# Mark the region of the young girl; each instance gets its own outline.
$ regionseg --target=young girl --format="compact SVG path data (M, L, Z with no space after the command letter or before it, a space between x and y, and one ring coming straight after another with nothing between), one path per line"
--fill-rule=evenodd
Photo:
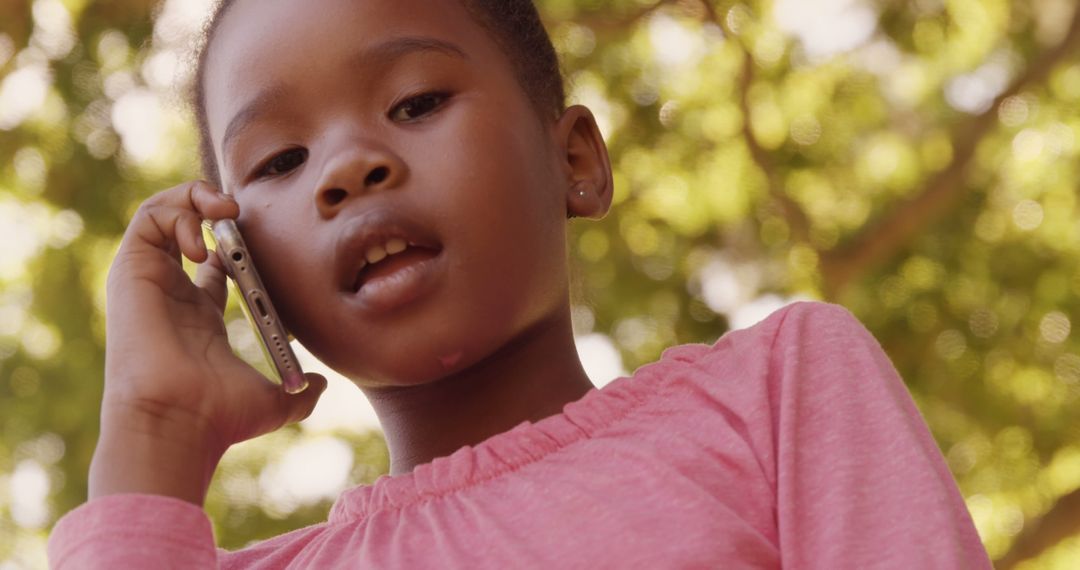
M714 345L675 346L655 362L598 390L591 386L574 351L566 263L566 218L605 216L613 193L610 163L592 114L580 105L565 108L557 58L529 0L227 0L214 16L197 74L196 102L208 179L159 192L141 207L128 229L109 276L108 349L100 439L90 472L90 501L61 519L49 542L50 563L59 568L990 568L954 479L901 381L873 338L842 308L821 304L791 305L753 328L728 334ZM309 415L326 381L309 374L310 389L290 397L232 354L223 328L224 276L199 236L201 219L236 218L285 323L310 352L354 380L375 406L391 452L391 474L340 496L326 521L232 552L217 549L202 504L215 467L228 447ZM180 254L202 264L193 283L181 269Z

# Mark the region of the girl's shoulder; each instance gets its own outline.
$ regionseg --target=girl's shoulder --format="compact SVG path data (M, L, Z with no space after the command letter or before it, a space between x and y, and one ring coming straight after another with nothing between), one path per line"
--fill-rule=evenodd
M711 344L687 344L668 348L657 362L648 366L688 365L722 370L734 367L774 365L794 353L805 357L810 354L819 356L842 352L856 346L873 351L880 351L880 346L870 333L852 313L842 306L823 302L801 301L784 306L753 326L728 332Z
M754 326L729 332L712 344L684 345L668 349L657 362L638 371L652 385L657 396L655 405L689 420L694 426L709 425L711 434L731 432L750 447L766 467L766 478L775 484L780 453L796 442L803 450L814 447L819 439L842 441L870 429L877 434L912 432L913 443L929 454L935 449L905 384L874 337L845 307L819 302L798 302L780 309ZM829 449L829 453L843 456L843 449Z

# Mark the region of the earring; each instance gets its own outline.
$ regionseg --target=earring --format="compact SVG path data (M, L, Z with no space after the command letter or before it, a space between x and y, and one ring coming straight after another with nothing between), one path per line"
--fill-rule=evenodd
M580 198L584 198L586 195L586 191L580 189L577 193ZM578 217L574 214L570 213L567 214L567 219L572 219Z

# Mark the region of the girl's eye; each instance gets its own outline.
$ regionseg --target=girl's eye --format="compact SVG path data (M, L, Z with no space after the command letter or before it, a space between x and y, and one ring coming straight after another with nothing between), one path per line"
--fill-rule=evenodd
M274 156L263 166L256 173L257 177L261 178L281 175L289 172L299 167L306 159L308 154L306 150L297 148L288 150Z
M449 98L449 94L438 92L431 92L422 94L409 98L390 111L390 118L395 121L406 122L418 119L433 112L437 109Z

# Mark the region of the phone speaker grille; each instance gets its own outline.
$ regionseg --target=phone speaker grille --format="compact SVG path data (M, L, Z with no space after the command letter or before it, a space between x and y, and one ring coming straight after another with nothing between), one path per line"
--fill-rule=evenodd
M275 334L271 338L274 342L282 363L286 369L290 371L294 369L293 365L283 345L279 336Z

